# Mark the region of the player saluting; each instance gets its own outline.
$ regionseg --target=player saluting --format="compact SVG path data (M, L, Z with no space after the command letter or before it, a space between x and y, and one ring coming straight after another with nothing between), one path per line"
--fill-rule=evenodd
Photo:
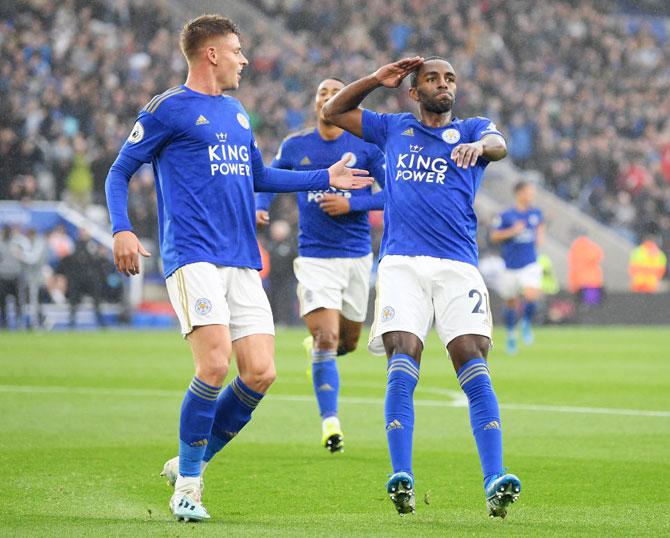
M181 46L188 63L187 82L153 98L143 109L107 177L106 190L114 237L114 257L117 268L128 275L140 272L138 254L149 256L134 234L127 215L128 181L143 162L152 162L157 190L161 254L170 299L179 319L182 333L190 343L195 364L195 375L185 395L180 415L178 472L176 458L167 463L164 470L177 483L169 507L177 519L198 520L210 518L200 500L201 468L242 429L275 378L274 354L274 329L270 308L258 274L261 262L255 235L254 191L286 191L368 187L372 181L358 176L368 172L345 167L344 159L324 171L296 172L265 168L251 130L249 117L239 101L221 92L238 89L241 72L248 63L241 51L238 27L229 19L216 15L204 15L186 23L181 34ZM221 391L233 351L236 356L239 375Z
M477 269L476 219L472 204L488 162L503 159L507 152L503 137L490 120L479 117L462 120L451 115L457 87L454 68L444 59L415 57L392 63L345 87L322 110L325 119L380 147L386 158L386 184L385 225L378 276L375 319L370 335L369 350L380 355L385 351L388 358L388 372L385 411L387 437L393 470L386 489L400 515L415 510L414 479L412 468L412 440L414 421L413 395L418 379L423 343L433 321L454 365L460 385L468 397L471 423L483 471L487 506L491 516L505 517L509 504L518 497L522 485L515 475L505 474L502 458L502 435L499 409L486 361L491 339L491 318L486 287ZM411 114L380 114L358 107L368 94L381 86L396 88L411 73L410 98L419 103L420 121Z
M514 186L515 206L502 213L494 224L495 228L491 233L492 242L501 244L501 252L506 267L499 284L499 292L502 298L506 300L505 321L507 332L506 348L509 355L517 354L516 326L521 300L523 300L523 311L521 321L521 332L524 343L529 346L533 341L532 323L536 308L536 302L540 299L542 276L542 269L537 260L537 247L541 245L544 237L544 219L541 209L532 206L535 195L535 185L521 180Z
M369 188L353 192L331 189L326 192L318 191L298 194L300 228L299 241L299 257L293 262L297 280L300 311L311 334L304 342L310 353L312 380L322 422L322 445L333 453L343 450L343 435L338 416L339 377L335 356L346 354L356 348L367 310L372 259L368 209L384 209L384 192L372 194ZM348 165L366 169L383 187L384 175L384 156L378 148L323 120L320 116L322 106L345 86L339 79L328 78L319 83L315 97L316 127L289 136L283 141L271 167L296 170L312 170L327 167L348 155ZM257 211L267 212L274 194L258 194Z

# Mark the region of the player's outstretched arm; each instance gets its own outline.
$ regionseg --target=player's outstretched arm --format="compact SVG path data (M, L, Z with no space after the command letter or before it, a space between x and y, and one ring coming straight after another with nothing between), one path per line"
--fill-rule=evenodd
M373 73L346 86L341 90L323 106L321 113L323 119L344 129L357 136L362 138L362 111L359 106L368 94L380 87L397 88L405 77L418 68L423 63L423 58L418 57L404 59L384 66Z

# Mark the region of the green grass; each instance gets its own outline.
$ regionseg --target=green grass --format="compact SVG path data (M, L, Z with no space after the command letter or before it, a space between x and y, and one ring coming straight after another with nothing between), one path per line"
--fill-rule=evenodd
M213 520L193 526L172 521L166 505L171 492L158 475L164 461L175 454L181 396L193 374L189 349L176 333L0 334L0 464L3 479L0 536L370 536L488 536L503 532L511 536L660 536L669 534L670 418L670 333L667 329L591 328L539 329L535 346L510 359L496 347L490 357L496 390L503 405L506 465L523 480L523 495L504 522L486 518L479 466L465 408L450 404L459 389L451 367L437 339L432 336L424 353L421 382L416 393L415 466L418 507L414 517L398 518L383 489L389 468L382 412L385 377L384 361L361 350L340 360L342 384L341 417L346 436L346 453L332 456L320 447L320 422L305 373L306 361L300 343L305 331L280 330L277 341L278 381L246 430L220 454L207 471L205 501ZM597 415L592 408L664 411L660 416L604 412Z

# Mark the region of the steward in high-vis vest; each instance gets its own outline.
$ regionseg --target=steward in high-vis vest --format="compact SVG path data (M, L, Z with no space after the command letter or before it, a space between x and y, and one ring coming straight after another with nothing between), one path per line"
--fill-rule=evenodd
M647 239L632 251L629 263L629 270L631 291L638 293L654 293L658 291L660 281L665 273L667 262L666 256L655 243L652 239Z

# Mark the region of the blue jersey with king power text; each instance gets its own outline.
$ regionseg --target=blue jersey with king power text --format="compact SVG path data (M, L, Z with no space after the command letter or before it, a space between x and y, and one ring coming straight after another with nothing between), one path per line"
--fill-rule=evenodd
M428 256L465 262L477 266L478 252L476 240L477 219L473 207L475 196L488 163L487 159L479 158L475 166L466 169L458 168L450 156L453 149L459 144L475 142L488 134L502 135L488 118L476 117L463 120L455 118L446 127L434 128L424 125L411 114L381 114L364 109L362 121L364 139L375 144L385 153L386 169L384 231L380 255Z
M516 222L520 221L525 224L525 229L521 233L502 242L501 248L501 252L505 265L509 269L519 269L537 261L537 253L536 249L538 228L544 221L543 215L540 209L536 208L530 208L525 211L520 211L516 208L510 208L499 216L494 223L495 228L499 230L506 229L514 226Z
M107 189L113 232L130 229L125 212L125 202L118 199L116 170L126 162L152 162L157 194L160 248L166 277L187 263L207 262L223 266L262 268L256 237L254 191L274 190L278 175L265 167L250 127L249 116L238 100L229 96L201 94L182 85L153 98L142 110L108 177ZM293 191L302 188L328 188L328 172L292 175L287 180L295 179L297 188L277 188L276 192ZM288 172L276 170L283 176Z
M367 209L382 209L384 200L380 196L381 205L366 205L357 210L357 202L364 202L371 199L371 188L348 191L339 190L332 188L324 191L298 192L297 197L299 212L299 232L298 243L300 256L322 258L347 257L363 257L371 252L370 227ZM294 170L314 170L327 168L345 156L349 156L348 166L367 170L383 188L384 184L384 156L378 148L345 131L336 140L323 140L317 129L313 128L289 136L283 141L271 167ZM351 211L344 215L332 217L327 214L318 206L324 193L334 193L349 198ZM273 195L269 194L257 195L257 209L268 209Z

